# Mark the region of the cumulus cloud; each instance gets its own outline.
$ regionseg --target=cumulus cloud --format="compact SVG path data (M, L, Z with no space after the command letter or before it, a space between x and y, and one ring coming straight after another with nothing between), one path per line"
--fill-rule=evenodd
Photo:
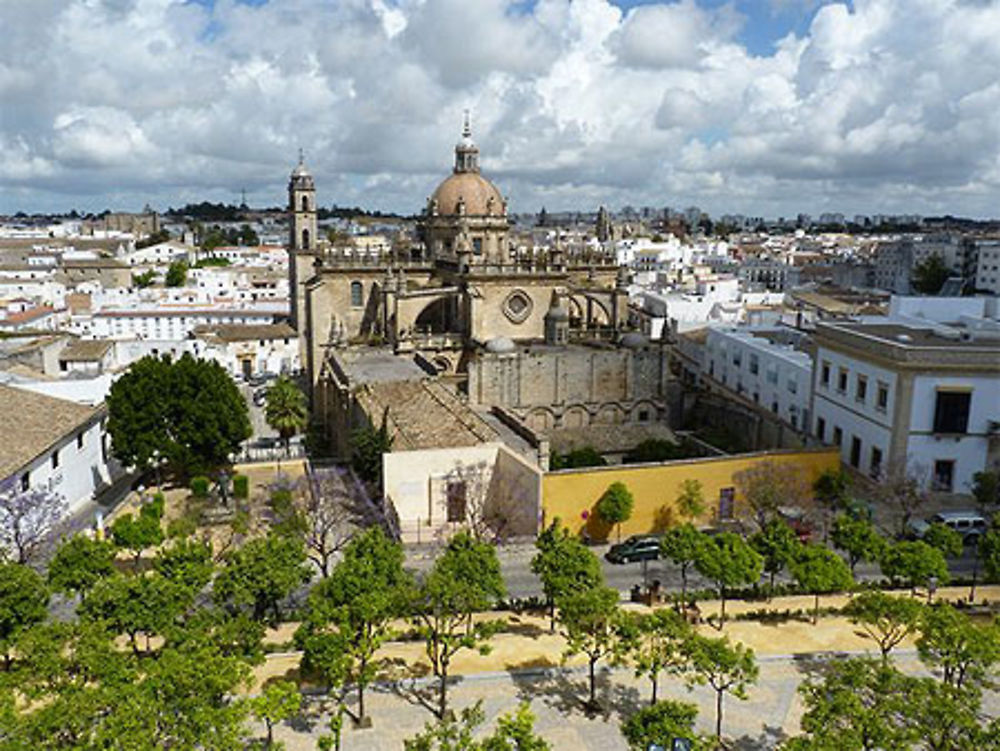
M799 34L773 40L773 53L754 54L739 40L756 21L727 6L687 0L646 4L624 11L607 0L339 0L335 4L298 0L188 2L184 0L4 0L0 8L6 43L0 47L0 210L161 206L199 199L231 200L245 187L254 203L279 204L289 168L301 146L318 179L322 201L416 211L448 168L463 109L471 109L485 168L520 210L608 205L700 205L709 211L778 214L824 210L995 213L1000 187L1000 82L1000 3L962 0L855 0L852 4L775 0L776 13L794 5L810 19Z

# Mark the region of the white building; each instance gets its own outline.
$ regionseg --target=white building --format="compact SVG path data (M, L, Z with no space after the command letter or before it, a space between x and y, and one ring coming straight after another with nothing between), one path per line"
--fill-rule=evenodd
M248 377L257 373L291 373L301 369L300 350L296 333L287 323L243 326L235 325L221 325L198 328L194 335L201 346L201 357L215 360L234 377Z
M31 489L44 489L63 497L72 512L78 509L117 474L118 468L109 455L110 441L104 430L106 414L103 407L91 407L6 385L0 384L0 434L5 438L0 443L0 488L16 492Z
M163 305L153 307L104 308L91 315L88 329L79 333L94 338L123 340L132 339L179 340L187 339L198 326L226 324L248 325L273 323L287 311L287 306L279 305L248 307L236 307L229 305L196 304L188 305Z
M934 322L931 310L925 321L899 316L887 320L817 324L813 393L814 433L820 440L840 447L843 463L872 478L905 471L937 491L968 493L974 473L1000 466L1000 329L994 299L986 318L957 314L949 324ZM956 310L969 297L952 300ZM935 303L944 303L944 298L930 298ZM896 304L897 311L908 306Z
M797 431L808 431L811 394L811 382L812 360L808 354L796 348L797 332L779 328L741 328L729 326L709 326L706 334L702 376L768 411Z
M975 289L979 292L984 292L1000 296L1000 239L982 239L976 241L977 251L975 281Z

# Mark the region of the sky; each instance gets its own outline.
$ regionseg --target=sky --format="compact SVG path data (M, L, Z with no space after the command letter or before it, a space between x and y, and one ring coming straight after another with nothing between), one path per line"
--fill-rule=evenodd
M416 213L450 169L464 111L469 109L484 171L509 198L512 211L594 210L599 206L699 207L716 216L727 213L774 217L806 212L1000 215L1000 0L682 0L675 2L576 0L0 0L0 212L164 208L202 200L238 202L243 190L252 206L285 204L287 179L301 148L317 182L319 203Z

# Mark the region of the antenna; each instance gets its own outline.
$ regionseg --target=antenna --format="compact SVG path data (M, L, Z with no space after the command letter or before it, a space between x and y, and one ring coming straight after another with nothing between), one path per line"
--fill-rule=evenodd
M241 207L246 207L247 205L246 195L246 191L244 187L241 190Z
M299 165L303 165L304 163L304 152L303 148L300 147L298 150L298 161Z
M467 137L471 137L470 113L470 109L464 109L464 119L463 136Z

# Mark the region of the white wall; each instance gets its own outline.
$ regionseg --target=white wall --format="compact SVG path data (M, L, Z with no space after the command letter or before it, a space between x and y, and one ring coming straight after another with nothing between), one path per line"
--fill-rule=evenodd
M110 450L110 438L106 438L101 425L101 418L97 415L83 431L83 445L79 447L76 434L66 437L57 448L59 458L58 467L53 467L51 451L36 459L17 473L14 478L17 483L25 472L30 472L30 488L44 488L62 496L68 505L70 514L82 508L84 503L92 498L94 493L112 480L119 470L114 462L110 464L104 460L102 442L106 440Z

